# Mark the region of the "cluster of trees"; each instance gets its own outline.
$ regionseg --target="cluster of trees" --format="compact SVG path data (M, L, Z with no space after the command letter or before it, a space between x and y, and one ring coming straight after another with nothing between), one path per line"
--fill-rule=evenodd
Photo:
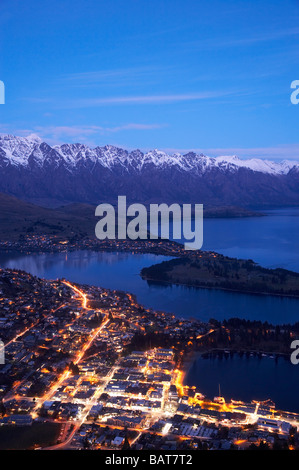
M209 349L218 348L253 350L261 351L285 353L289 354L291 341L294 339L294 327L290 325L272 325L268 322L254 321L236 318L220 321L212 319L209 321L215 330L213 334L206 338L202 342L202 346Z
M78 365L73 363L72 361L69 365L69 370L71 371L72 375L79 375L80 371Z
M199 259L186 257L163 262L147 268L143 268L141 272L141 276L151 280L181 284L185 284L197 287L211 287L248 292L265 293L263 292L287 295L299 295L299 273L294 273L280 268L276 269L270 269L264 268L258 265L251 260L241 260L219 256L215 258L204 257ZM176 276L176 268L178 266L187 268L181 271ZM193 268L193 273L191 273L189 268ZM194 269L198 271L194 275Z

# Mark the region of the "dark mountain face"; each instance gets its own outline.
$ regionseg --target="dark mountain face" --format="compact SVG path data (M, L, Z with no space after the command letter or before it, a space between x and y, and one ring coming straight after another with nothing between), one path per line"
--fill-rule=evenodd
M185 155L176 154L170 155L156 150L146 153L136 150L131 152L111 146L91 148L81 144L67 144L52 147L35 136L25 138L3 135L0 139L0 191L11 194L23 199L47 205L71 202L85 202L95 204L102 202L115 202L118 195L126 195L129 201L148 203L155 202L203 203L208 206L229 205L248 207L265 207L289 205L299 205L299 164L294 162L273 163L260 160L241 161L236 157L225 157L211 158L191 152Z

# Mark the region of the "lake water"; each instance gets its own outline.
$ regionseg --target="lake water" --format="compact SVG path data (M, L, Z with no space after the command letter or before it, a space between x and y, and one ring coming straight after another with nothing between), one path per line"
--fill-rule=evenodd
M248 357L244 354L241 358L239 354L235 353L232 357L228 354L219 355L211 354L207 357L198 356L194 361L185 377L184 383L192 386L194 385L198 387L201 393L212 399L219 394L219 383L221 394L228 401L232 399L250 402L252 399L262 401L269 399L273 400L277 409L289 411L299 412L299 401L298 397L299 381L299 373L298 366L293 366L288 358L281 357L277 358L250 356Z
M221 320L225 318L237 317L241 318L267 320L276 324L293 323L299 319L298 311L299 299L285 298L277 296L240 294L232 292L213 289L201 289L184 286L175 286L152 284L142 280L139 274L142 268L171 258L149 254L139 255L124 253L99 253L84 251L67 253L21 255L17 254L0 254L0 266L4 267L21 269L38 276L50 279L54 279L63 277L71 281L101 286L112 289L117 289L131 292L136 295L138 301L148 307L173 313L180 317L188 318L192 317L205 321L214 318Z
M148 307L173 313L186 318L193 317L206 321L213 317L220 320L232 317L267 320L275 324L292 323L299 320L299 299L285 298L275 296L242 294L212 289L199 289L182 286L170 286L158 284L150 284L142 280L139 274L142 268L171 258L149 254L109 253L99 253L83 251L69 253L20 255L0 253L0 267L19 268L41 277L50 278L64 277L74 282L87 283L113 289L129 291L136 295L138 301ZM285 209L268 212L268 216L236 219L204 219L204 242L203 249L216 251L233 257L250 258L266 267L282 267L299 272L299 209Z
M204 219L203 230L203 249L215 251L231 257L251 259L265 267L271 268L280 267L299 272L299 208L284 209L267 211L264 217L235 218L227 219Z
M186 318L193 317L206 321L213 317L220 320L232 317L266 320L275 324L292 323L299 320L299 299L284 298L273 296L241 294L212 289L198 289L182 286L150 285L141 279L139 274L142 268L170 258L148 254L143 255L124 253L97 253L85 251L67 253L22 255L24 254L0 253L0 266L5 267L22 269L38 276L53 279L64 277L74 282L90 284L132 292L140 303L158 310L164 310ZM268 212L269 216L240 219L204 219L204 242L203 249L212 250L233 257L250 258L266 267L282 267L299 272L299 208ZM240 358L236 356L231 359L206 359L198 358L196 364L192 366L186 379L190 384L199 386L202 392L212 397L218 394L218 383L225 397L245 400L272 398L278 406L289 411L299 411L297 394L299 387L299 368L281 358L277 362L268 358Z

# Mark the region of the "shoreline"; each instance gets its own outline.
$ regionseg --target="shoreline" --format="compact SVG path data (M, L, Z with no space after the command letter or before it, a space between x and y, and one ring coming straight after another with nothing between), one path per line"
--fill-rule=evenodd
M181 371L181 382L183 386L188 385L185 382L186 377L191 367L195 360L203 354L203 352L197 351L191 351L184 356L182 363L179 370Z
M214 348L206 350L200 351L196 350L188 352L184 357L181 364L179 369L181 373L181 382L183 386L189 386L185 382L186 377L191 367L196 360L200 357L206 354L217 353L221 353L225 354L225 351L235 354L243 353L244 354L252 354L256 356L260 354L264 355L263 357L269 358L272 356L276 356L285 358L289 357L287 353L276 351L265 351L245 350L239 349L241 350L231 350L227 348L226 349L220 348Z
M146 281L162 285L165 284L171 286L175 285L178 286L183 286L198 289L210 289L219 290L236 293L238 294L253 295L271 296L287 298L299 299L299 295L289 294L274 293L264 292L260 292L241 290L232 289L223 287L209 286L201 286L192 284L175 282L155 279L144 276L140 274L141 278Z

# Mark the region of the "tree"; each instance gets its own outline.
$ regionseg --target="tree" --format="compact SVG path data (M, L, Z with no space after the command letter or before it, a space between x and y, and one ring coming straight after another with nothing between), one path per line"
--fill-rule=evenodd
M78 365L73 363L72 361L69 366L70 372L71 370L72 375L79 375L79 371L80 373Z

